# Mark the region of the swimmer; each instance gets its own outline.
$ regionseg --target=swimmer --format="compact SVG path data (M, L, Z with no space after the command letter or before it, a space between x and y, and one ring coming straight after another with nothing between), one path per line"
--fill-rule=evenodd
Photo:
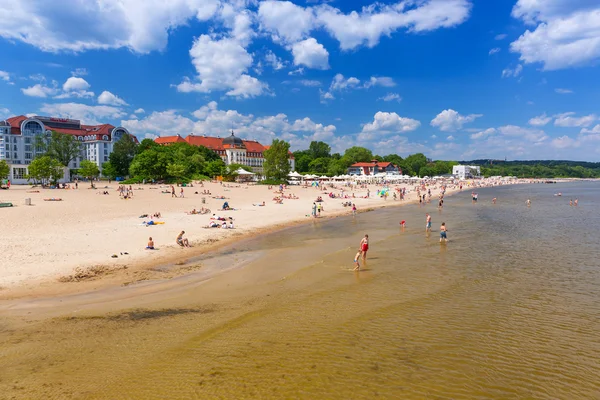
M401 223L400 224L402 228L405 228L406 222L407 221L403 220L399 222Z
M574 202L574 206L578 206L578 198L576 198Z
M531 205L531 200L529 199L528 198L526 203L527 207L530 207Z
M497 199L495 196L492 200L493 204L496 204Z
M446 242L448 241L447 236L447 228L445 223L444 221L441 225L440 230L440 244L442 241Z
M426 232L430 232L432 224L431 217L427 212L426 214Z

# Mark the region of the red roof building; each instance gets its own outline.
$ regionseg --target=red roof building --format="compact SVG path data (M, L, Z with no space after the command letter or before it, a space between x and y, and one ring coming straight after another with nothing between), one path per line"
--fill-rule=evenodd
M261 173L264 160L263 152L269 148L254 140L244 140L236 136L232 131L231 135L224 138L190 134L183 139L180 135L160 137L154 140L156 143L164 145L181 142L186 142L192 145L199 146L203 146L214 151L222 158L226 165L233 164L240 164L250 166L256 173ZM295 161L292 153L290 152L289 157L292 170L295 170Z
M371 162L362 162L356 163L352 165L348 168L348 174L353 175L374 175L380 173L396 173L403 174L400 168L394 164L390 162L380 162L376 160L372 160Z

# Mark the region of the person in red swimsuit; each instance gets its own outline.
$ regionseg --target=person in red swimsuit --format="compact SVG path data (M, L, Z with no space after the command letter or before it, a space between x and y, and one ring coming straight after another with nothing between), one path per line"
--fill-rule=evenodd
M360 244L360 249L362 253L363 262L367 261L366 260L366 256L369 248L368 243L368 236L366 233L364 237L361 241Z

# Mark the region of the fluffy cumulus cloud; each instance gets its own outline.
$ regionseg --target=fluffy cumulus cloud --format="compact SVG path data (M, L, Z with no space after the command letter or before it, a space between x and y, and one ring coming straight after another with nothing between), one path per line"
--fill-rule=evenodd
M329 54L322 44L318 43L315 38L308 38L308 39L295 43L292 47L292 53L294 57L294 65L299 66L304 66L309 68L325 70L329 68Z
M139 108L135 110L134 113L137 114L141 114L145 113L145 110L143 108Z
M319 140L336 141L335 134L337 128L333 125L326 125L314 122L310 118L306 118L290 121L287 115L282 113L270 116L257 117L251 114L243 114L235 110L219 110L217 102L212 101L192 113L191 117L184 116L174 110L154 112L142 119L133 118L121 121L121 125L140 137L175 135L179 134L183 136L190 134L216 136L225 136L232 128L236 135L244 139L257 140L263 143L270 143L273 138L281 138L290 142L293 148L305 148L313 140Z
M407 133L416 130L421 125L419 121L414 119L401 117L395 112L383 112L379 111L374 116L373 122L364 124L362 128L362 133L370 134L371 133L385 134L394 133Z
M252 57L239 41L234 38L227 37L219 39L214 39L208 35L201 35L194 43L190 51L191 58L198 75L194 81L187 78L176 87L179 92L194 92L209 93L213 91L227 90L226 94L229 96L246 98L258 96L267 90L268 86L257 79L246 74L253 61Z
M108 91L103 91L98 97L98 103L101 104L117 106L126 106L127 104L125 101L112 93Z
M10 74L8 72L0 70L0 80L5 82L8 83L12 83L11 80Z
M306 38L315 26L315 17L312 9L299 6L289 1L275 1L269 0L260 2L258 13L261 29L271 34L274 41L289 43L294 43Z
M34 97L44 98L49 97L56 95L59 91L55 84L52 86L48 86L41 84L36 84L26 88L21 89L22 93L27 96Z
M85 79L78 77L69 77L62 86L63 92L54 97L58 99L77 98L89 98L94 96L94 93L88 90L91 86Z
M284 61L270 50L268 50L265 56L265 60L267 64L271 66L273 69L277 71L283 69L286 65Z
M454 131L462 129L464 124L472 122L477 118L481 117L481 114L472 114L465 116L461 115L456 110L448 109L441 112L430 122L431 126L437 127L442 131Z
M0 27L0 36L12 40L22 41L45 51L55 52L60 51L81 51L95 49L128 48L139 53L147 53L151 51L164 49L167 43L169 32L193 18L203 21L213 17L220 5L220 0L179 0L163 1L129 0L125 1L119 0L88 1L70 0L51 2L44 0L23 1L19 0L6 0L0 3L0 15L10 15ZM72 28L77 26L77 34L73 34Z
M110 106L94 106L78 103L55 103L53 104L45 104L39 109L44 113L57 117L66 118L79 119L85 124L91 124L91 125L103 123L110 119L116 119L124 117L127 114L119 108Z
M520 54L520 59L526 64L541 63L544 70L553 70L590 65L600 61L600 2L593 0L518 0L512 11L512 16L521 20L532 28L526 30L518 39L511 44L511 51Z
M567 112L555 116L554 125L560 127L588 127L598 120L598 116L594 114L579 117L575 116L577 114L573 112Z
M552 117L548 116L545 113L541 115L532 118L527 122L531 125L536 126L544 126L548 124L552 119Z
M473 157L498 158L503 159L507 157L514 159L527 159L543 157L553 157L555 154L548 151L549 147L550 138L543 130L536 128L522 127L514 125L505 125L495 128L489 128L471 135L472 142L462 148L459 158L466 159Z
M363 45L373 47L378 44L382 36L388 36L400 29L405 29L409 32L419 33L459 25L469 17L472 4L467 0L425 0L421 1L403 1L387 5L378 3L363 7L361 11L353 11L347 14L327 4L315 7L316 22L340 42L340 47L345 50L353 49Z

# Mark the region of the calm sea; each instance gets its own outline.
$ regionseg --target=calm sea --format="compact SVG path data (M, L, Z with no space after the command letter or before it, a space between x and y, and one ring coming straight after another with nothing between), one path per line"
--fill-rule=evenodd
M217 255L202 259L208 268L217 268L246 259L256 268L273 271L273 279L260 297L250 295L245 302L217 303L215 312L187 313L137 322L120 318L56 322L40 337L55 341L53 354L29 354L26 345L21 344L22 361L8 364L27 370L23 364L29 361L34 389L14 390L28 379L10 378L11 395L50 393L52 398L234 399L600 399L600 265L597 234L600 226L600 182L578 182L565 184L512 186L479 190L479 201L473 205L469 191L447 198L442 212L433 204L420 208L416 205L362 213L357 216L318 222L236 244ZM364 272L352 273L352 260L361 237L368 232L370 239L369 259ZM450 243L440 245L438 229L441 221L448 225ZM202 285L189 295L190 306L202 304ZM433 233L425 235L425 211L433 215ZM580 200L577 207L568 206L571 198ZM68 331L70 340L55 340ZM397 223L403 219L408 223L403 231Z

